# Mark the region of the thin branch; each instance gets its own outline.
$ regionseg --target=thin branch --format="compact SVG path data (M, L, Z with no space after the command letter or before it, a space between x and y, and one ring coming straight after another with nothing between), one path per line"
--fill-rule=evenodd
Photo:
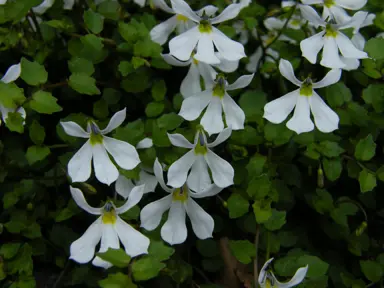
M255 251L254 268L254 284L255 288L258 288L258 252L259 240L260 232L260 228L258 224L256 227L256 232L254 244L256 253Z

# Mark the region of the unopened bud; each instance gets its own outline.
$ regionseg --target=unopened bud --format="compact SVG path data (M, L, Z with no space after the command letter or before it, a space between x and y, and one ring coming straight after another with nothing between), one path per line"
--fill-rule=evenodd
M323 188L324 186L324 174L322 169L320 165L317 171L317 184L319 188Z

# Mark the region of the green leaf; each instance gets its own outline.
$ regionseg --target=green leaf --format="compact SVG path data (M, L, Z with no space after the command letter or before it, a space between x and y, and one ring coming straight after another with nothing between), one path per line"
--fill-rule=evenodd
M36 146L32 146L27 149L26 156L29 165L33 165L35 163L43 160L50 154L50 150L48 147Z
M69 69L71 72L72 73L81 73L91 76L94 72L95 71L93 63L87 59L77 57L73 57L68 63Z
M164 108L164 103L160 102L150 102L146 107L145 112L148 117L155 117L159 115L163 112Z
M104 20L103 16L98 13L95 12L90 9L86 11L85 11L83 15L84 21L86 25L94 34L98 34L103 30Z
M152 257L145 256L136 261L132 264L132 270L133 276L136 281L143 281L148 280L155 277L159 274L162 269L166 267L166 265L162 263L157 259Z
M363 193L371 191L375 188L377 184L376 177L374 174L370 173L367 169L363 169L359 174L359 178L358 178L360 185L360 191Z
M246 167L249 176L253 177L254 176L259 176L262 174L264 167L264 166L267 160L267 157L262 155L258 153L257 153L251 157L248 164Z
M29 135L34 144L38 145L42 145L46 136L45 133L44 127L39 124L40 123L35 120L34 119L30 127L29 128Z
M143 40L139 40L138 42L134 44L134 55L137 56L145 58L152 57L157 57L162 52L162 48L159 44L154 42L148 37Z
M344 103L349 102L350 102L352 98L352 94L349 88L342 82L339 82L333 85L332 85L325 88L325 95L327 102L332 108L341 107Z
M74 73L70 76L69 81L69 86L79 93L89 95L96 95L101 94L100 90L97 88L95 79L84 73Z
M342 162L341 158L337 158L331 159L324 158L322 161L326 177L331 181L335 181L336 180L340 177L342 170Z
M363 161L368 161L374 157L376 149L376 145L371 134L370 134L365 138L360 140L356 146L355 150L355 154L356 159Z
M368 54L371 58L373 58L377 60L381 60L384 59L383 51L384 49L384 39L380 37L376 37L378 38L372 38L366 42L365 49L364 49Z
M36 62L31 62L26 59L23 57L21 60L21 73L20 77L28 84L34 86L35 86L46 83L48 77L48 73L47 72L43 66Z
M360 265L361 269L365 276L368 280L375 283L376 282L380 281L380 280L383 276L384 272L383 271L383 267L378 263L374 261L368 260L360 260Z
M337 223L343 226L348 227L348 220L347 216L355 215L358 211L359 210L357 206L355 204L351 203L341 203L341 204L336 207L336 208L332 210L331 215L331 216L335 221Z
M268 195L271 190L271 182L267 174L263 174L263 175L257 177L253 177L251 181L249 183L247 189L247 194L254 199L262 199L266 196Z
M259 90L255 90L257 91L248 91L241 95L239 102L240 107L241 107L245 114L247 123L248 122L257 122L261 120L264 112L263 110L265 105L267 102L266 94Z
M104 2L103 2L98 5L98 12L106 18L112 20L116 21L119 19L120 15L120 11L121 7L118 1L106 1Z
M238 218L244 215L248 212L249 207L249 203L247 199L243 198L239 193L232 193L230 197L228 198L227 202L228 206L227 207L229 211L229 216L231 219Z
M166 96L167 88L164 80L159 80L161 81L156 81L151 90L152 96L152 98L156 101L160 101L164 100L165 94Z
M121 61L119 64L118 69L119 71L124 77L136 70L135 69L131 63L132 62L126 61Z
M318 189L316 191L316 195L313 196L312 201L313 204L315 208L318 213L323 214L327 212L329 212L334 208L332 195L328 192L326 190Z
M238 261L244 264L249 264L252 260L253 256L254 258L256 254L256 252L255 248L253 244L247 240L240 240L236 241L230 240L229 243L229 247L232 253L236 258Z
M196 245L196 247L198 251L202 256L210 258L214 257L218 255L219 255L219 249L217 244L215 240L211 239L207 239L203 240L197 240Z
M272 209L272 215L264 224L265 228L271 231L273 231L281 229L282 227L286 222L286 211L279 211L275 209Z
M272 216L272 211L271 206L270 208L271 203L267 201L255 201L253 205L252 205L255 216L256 222L260 224L264 223L269 220Z
M270 142L271 142L276 146L280 146L286 143L290 140L293 135L293 131L289 130L284 123L278 125L274 124L268 122L265 126L264 129L265 139Z
M5 122L6 125L10 131L18 132L19 133L23 133L24 131L24 123L25 121L21 114L17 112L12 112L8 113L8 116Z
M25 99L24 93L23 89L18 88L14 83L5 83L0 81L0 103L7 108L11 108L15 109L24 103Z
M140 57L132 57L131 63L132 63L134 69L136 70L141 67L144 66L150 66L149 62L145 59Z
M157 123L159 128L164 129L168 131L173 130L179 127L184 120L182 117L177 114L173 112L171 113L162 115L161 117L157 119Z
M322 276L326 274L329 267L329 264L323 261L319 258L315 256L307 255L303 255L297 259L297 264L299 267L303 267L307 265L309 266L308 271L306 276L309 278L314 278Z
M118 273L112 274L108 274L107 278L100 281L98 283L101 288L135 288L137 287L127 275L120 272Z
M371 104L376 112L380 113L384 111L384 84L372 84L367 87L367 88L363 90L363 96L362 96L364 100L367 104Z
M115 266L121 268L127 267L131 261L131 257L127 255L125 251L120 248L121 249L117 249L107 248L109 249L105 252L101 253L99 252L95 254L105 261L109 262Z
M132 93L137 93L145 91L149 86L150 84L150 75L147 71L146 69L138 69L136 73L132 73L127 76L121 83L121 87L127 92Z
M149 256L158 260L159 261L163 261L168 260L174 253L175 251L176 250L171 247L167 246L163 241L157 241L151 240L150 245L148 251Z
M30 107L34 110L39 113L46 114L51 114L57 112L62 111L62 107L57 104L57 98L53 97L51 93L39 90L32 95L32 99L29 103Z
M316 144L316 150L326 157L331 157L329 158L336 157L337 157L345 151L337 142L327 141L328 140L320 142L317 146Z
M21 243L4 243L3 245L2 243L0 250L0 254L3 258L7 259L11 259L12 258L16 255L19 250L21 246Z
M107 118L109 114L109 111L108 106L106 102L102 97L101 99L95 102L93 106L93 114L96 118L103 119Z

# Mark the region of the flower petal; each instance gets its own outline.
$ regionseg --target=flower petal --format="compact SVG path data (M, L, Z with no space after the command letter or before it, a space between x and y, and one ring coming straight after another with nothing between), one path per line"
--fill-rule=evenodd
M280 30L284 27L286 20L282 20L275 17L269 17L263 21L264 26L269 30Z
M224 72L228 73L236 71L239 65L239 60L233 61L228 61L227 59L223 58L221 54L217 52L214 54L219 58L220 62L219 64L214 65L215 67Z
M244 129L245 115L243 111L233 99L226 93L222 100L222 103L226 121L226 124L234 130L239 130Z
M296 98L297 100L295 109L293 117L288 121L286 126L291 130L295 131L298 134L311 131L314 129L314 125L310 117L310 110L309 101L307 96L300 96Z
M249 72L255 73L258 69L259 68L260 60L261 60L263 55L263 51L261 47L258 47L255 52L249 58L249 63L246 64L246 70Z
M104 253L102 252L106 252L109 248L115 249L119 249L120 248L120 244L119 239L117 233L114 228L114 225L108 224L102 224L102 229L101 242L99 252ZM92 262L93 265L99 267L103 267L101 268L107 269L113 266L111 263L104 260L97 256L96 256Z
M95 208L90 206L87 202L81 190L77 188L72 188L74 187L70 186L70 192L72 196L73 199L78 206L85 211L93 215L101 215L102 213L102 208Z
M143 196L144 192L144 186L146 185L139 185L141 186L136 186L132 189L126 202L122 206L115 209L115 210L117 214L122 214L126 212L133 207L139 203Z
M367 1L368 0L335 0L336 4L341 7L346 9L353 10L358 10L362 8L366 5Z
M341 60L338 47L336 41L337 40L333 37L324 36L324 47L323 52L322 59L320 63L323 66L330 68L343 68L345 65Z
M279 68L280 72L282 75L283 76L292 83L299 87L301 87L301 86L303 82L298 80L295 75L294 72L292 64L288 61L284 59L281 59L279 64Z
M217 49L221 55L221 57L222 57L229 61L236 61L244 57L246 57L246 55L244 51L244 47L242 44L232 40L226 36L226 35L216 28L212 26L212 33L211 33L214 44Z
M207 106L213 97L212 95L213 93L212 89L209 89L197 94L187 98L182 102L182 105L180 110L179 115L185 119L185 120L190 121L196 120L200 115L201 113Z
M89 262L94 256L95 252L95 246L99 243L102 233L102 220L100 216L97 220L92 223L82 236L71 244L70 249L70 259L82 264Z
M301 0L302 3L306 5L311 5L320 4L324 4L324 0Z
M113 115L108 124L106 128L102 130L101 131L102 134L107 134L121 125L124 121L126 117L126 108L122 109L124 110L119 111Z
M330 108L326 104L316 92L313 92L313 96L309 98L309 102L316 126L321 132L328 133L338 129L339 118L337 114Z
M199 193L212 183L211 179L209 175L207 163L203 157L204 156L198 155L195 162L193 163L190 174L188 176L187 183L189 188L194 191L198 193Z
M157 178L153 175L150 174L143 170L141 170L139 174L140 178L139 182L138 180L138 185L142 185L143 184L145 185L144 189L144 193L154 192L155 189L158 183Z
M204 7L196 12L201 18L204 13L207 16L213 16L218 10L219 9L215 6L211 5L208 5Z
M164 0L152 0L152 4L157 8L159 8L164 11L171 14L174 14L174 11L168 6Z
M136 149L144 149L153 147L153 143L152 139L147 137L148 138L145 138L140 141L139 142L136 146Z
M250 74L252 75L244 75L240 77L233 83L227 86L226 89L228 91L244 88L248 86L251 82L253 80L254 74Z
M135 257L144 254L148 254L148 248L150 244L150 240L148 238L125 222L119 217L117 217L115 227L117 234L125 249L125 252L131 257Z
M197 52L194 56L195 59L199 61L204 62L208 64L218 64L221 62L220 61L216 56L214 51L214 47L211 35L210 33L202 33L202 34L198 42L197 48Z
M208 106L207 110L205 111L204 115L201 120L200 123L208 133L210 135L215 134L221 132L224 128L224 124L222 116L222 106L221 101L219 97L212 97L212 99Z
M140 162L139 156L134 146L126 142L105 136L104 135L103 144L106 149L112 156L117 164L124 169L130 170L136 167Z
M342 33L338 33L336 39L335 37L336 41L338 48L339 48L342 55L347 58L352 58L359 59L368 58L368 54L365 52L360 50L355 47L351 40Z
M180 61L171 55L169 54L161 54L161 55L165 61L166 62L171 65L173 66L182 67L189 66L191 64L191 60L184 61Z
M326 74L326 75L321 81L313 83L312 85L313 89L317 89L326 87L334 84L338 82L340 79L342 73L341 69L333 69Z
M295 274L289 282L283 283L277 281L276 276L275 278L272 272L272 274L276 281L276 287L283 288L288 288L293 287L301 283L304 279L306 275L308 268L308 264L306 267L302 267L297 270Z
M176 29L177 23L177 16L175 15L163 22L155 26L150 32L150 36L153 42L155 42L161 45L162 45L167 42L169 35Z
M312 36L301 41L300 46L302 52L302 56L306 58L310 63L315 64L317 59L317 56L320 51L323 47L324 45L324 41L323 37L325 33L325 31L323 31L319 33Z
M68 164L68 173L72 180L72 182L84 182L88 180L91 174L92 149L92 147L89 140L76 152L76 153L71 159Z
M171 0L172 8L176 14L180 14L198 23L200 22L200 18L191 8L184 0Z
M258 279L259 284L261 285L265 284L266 277L267 273L267 271L271 262L272 262L274 258L269 259L266 263L265 263L260 271ZM302 0L303 2L307 0Z
M170 167L168 171L168 180L167 184L175 188L178 188L182 186L186 183L187 175L189 171L196 159L196 155L193 149L184 155L179 159L173 163Z
M134 2L135 3L141 7L144 7L145 5L145 1L147 0L133 0Z
M199 239L204 239L211 238L213 233L214 225L214 221L212 217L205 211L190 197L185 204L185 208L188 215L191 221L192 227L195 234Z
M110 159L108 155L105 147L101 144L92 145L93 162L96 178L102 183L109 185L115 181L116 181L119 175L119 173L117 169Z
M350 20L351 16L342 8L336 5L332 5L331 7L326 9L324 7L324 11L326 11L331 12L328 14L331 14L336 21L336 23L345 23ZM323 13L323 19L327 19L327 16L330 16Z
M170 54L174 56L180 60L185 61L189 60L191 56L192 51L194 50L201 36L201 34L199 31L197 26L175 37L171 40L170 39L169 46Z
M180 87L180 92L184 98L187 98L201 92L202 91L200 81L200 73L197 66L198 65L192 64L191 65L186 76L183 80Z
M150 231L154 230L160 223L163 215L165 211L166 211L170 208L172 201L172 195L166 195L168 196L162 198L147 205L141 210L140 217L141 227L142 227L147 230Z
M120 174L118 178L115 183L115 189L117 193L125 199L127 199L131 192L131 191L135 186L131 180Z
M66 10L72 10L73 7L75 3L75 0L64 0L64 2L63 9Z
M37 14L43 14L54 4L54 0L44 0L41 4L37 6L32 8L33 12Z
M200 74L204 80L205 90L212 89L215 83L214 80L216 79L217 73L213 67L203 62L198 62L197 67L199 71ZM216 56L222 61L223 61L221 57L216 53ZM217 67L217 65L214 66Z
M210 148L211 148L215 147L219 145L225 141L230 137L232 132L232 128L230 127L226 127L228 128L223 129L216 138L213 142L209 143L207 143L207 147Z
M214 24L222 23L222 22L233 19L240 13L240 11L243 7L243 5L242 4L238 4L234 3L236 4L231 4L225 8L222 12L222 13L215 17L210 20L211 23Z
M172 245L177 244L181 244L186 240L187 236L187 229L185 221L185 209L182 201L174 201L171 205L168 215L168 219L162 227L161 230L161 236L163 240Z
M367 19L368 15L368 12L362 11L358 11L351 17L350 17L349 21L341 23L333 26L339 30L340 30L348 28L354 28L354 33L357 33L358 31L364 24Z
M5 74L1 79L0 81L5 82L3 83L8 83L13 82L18 79L21 73L21 64L19 63L14 65L13 65L9 67Z
M76 123L71 121L67 122L60 122L61 125L66 133L67 134L74 137L87 138L91 137L90 136L90 134L86 132L83 128Z
M190 196L194 198L202 198L214 196L221 192L223 189L223 188L216 186L218 185L212 184L208 186L204 189L204 190L198 193L192 193L194 192L189 193Z
M343 69L343 70L348 71L357 70L360 65L360 61L358 59L348 58L341 56L341 59L345 66Z
M364 37L361 33L358 33L354 35L353 36L351 39L352 42L356 48L360 50L364 50L364 49L366 42L365 38Z
M194 147L194 145L189 142L182 134L167 134L169 139L173 146L184 148L193 149Z
M264 107L264 113L263 117L272 123L277 124L281 123L285 120L295 107L298 97L302 97L299 93L299 89L291 92L266 104Z
M326 23L325 22L318 14L315 9L310 6L304 5L299 5L299 7L302 17L309 21L310 23L311 24L317 28L317 27L321 26L325 27Z
M214 181L215 184L220 187L223 188L227 187L233 184L234 173L234 169L233 168L228 162L221 158L213 152L212 151L208 149L207 153L205 156L205 158L210 169L212 173L212 177Z
M164 179L163 173L163 169L161 165L158 160L158 158L155 159L153 170L154 168L154 173L160 185L165 191L170 193L171 191L171 189L165 184Z

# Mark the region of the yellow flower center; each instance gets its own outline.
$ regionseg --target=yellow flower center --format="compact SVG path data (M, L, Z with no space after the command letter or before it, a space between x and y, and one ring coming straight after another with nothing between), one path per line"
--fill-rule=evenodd
M186 186L183 186L174 190L172 197L174 202L175 201L179 201L184 202L188 199L187 187Z
M300 89L300 95L303 96L307 97L311 97L313 92L312 83L311 79L309 78L307 78L302 85Z
M179 14L177 14L176 19L181 22L187 22L189 20L186 16Z
M88 124L90 128L91 132L90 137L90 144L94 146L95 145L104 143L103 142L103 137L100 131L100 130L96 124L91 121Z
M324 3L324 4L327 8L331 8L334 4L335 6L335 1L333 0L325 0Z
M202 154L200 155L205 155L207 153L207 149L205 141L204 136L205 135L201 134L205 132L199 132L198 141L194 149L195 154L197 155Z
M267 288L272 288L273 287L271 282L270 279L266 279L265 286Z
M102 216L102 220L103 224L115 224L116 220L116 213L114 208L112 204L111 203L107 203L104 208L104 212Z
M216 84L213 89L213 96L214 96L218 97L223 98L225 94L225 80L224 76L220 75L218 75L216 79Z
M201 20L203 21L200 21L200 23L198 27L201 34L202 33L211 33L212 31L212 27L209 21L205 20Z
M331 37L336 38L338 33L337 31L333 29L333 28L329 23L326 27L326 34L324 34L328 37Z
M294 20L291 20L291 25L296 26L300 26L301 23L300 20L296 19L292 19Z

